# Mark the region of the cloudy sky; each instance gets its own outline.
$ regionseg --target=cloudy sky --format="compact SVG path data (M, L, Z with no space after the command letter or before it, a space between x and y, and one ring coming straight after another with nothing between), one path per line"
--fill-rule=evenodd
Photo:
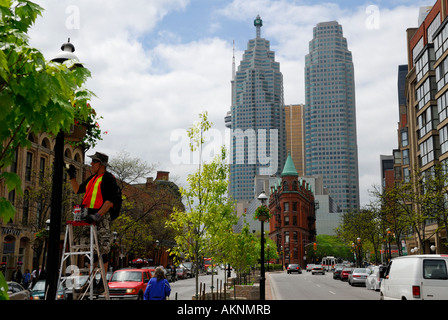
M380 184L380 154L390 154L397 145L398 100L397 91L398 66L407 63L406 48L406 28L417 27L419 7L432 5L436 0L349 1L293 0L134 0L130 1L102 0L34 0L46 10L30 32L31 45L42 51L48 60L52 58L60 51L60 46L70 38L75 47L78 58L93 74L87 85L96 95L91 104L103 118L100 123L103 130L108 132L94 150L87 152L101 151L113 156L123 150L149 163L158 163L158 170L170 171L180 185L184 185L186 174L198 168L193 158L181 151L188 146L184 133L198 118L198 114L207 110L214 129L207 144L207 154L213 154L217 146L225 143L226 132L223 119L230 106L230 82L232 74L233 41L235 45L235 59L238 66L249 39L255 38L254 18L259 14L263 20L262 37L269 39L284 78L285 104L304 104L304 60L314 26L320 22L336 20L341 24L354 58L356 90L358 143L361 205L368 204L371 187Z

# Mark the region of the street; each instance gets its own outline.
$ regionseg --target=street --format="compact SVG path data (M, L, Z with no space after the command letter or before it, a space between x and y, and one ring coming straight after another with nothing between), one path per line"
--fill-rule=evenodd
M365 286L350 286L346 281L342 281L338 279L333 279L333 272L328 272L323 275L319 274L313 275L309 272L303 271L302 274L287 274L286 271L271 273L268 275L272 292L272 296L274 300L380 300L379 292L372 290L367 290Z
M313 275L309 272L304 271L302 274L287 274L285 270L284 272L277 272L267 273L267 280L270 284L271 296L273 300L380 300L379 292L371 290L367 290L365 286L350 286L347 282L333 279L333 272L328 272L324 275L319 274ZM195 278L179 280L171 284L172 291L170 297L171 300L175 300L177 295L177 300L190 300L195 293ZM199 282L206 283L206 291L210 293L211 279L211 275L199 275ZM224 281L224 270L219 270L218 275L214 275L214 287L216 287L216 279ZM235 277L234 272L231 277Z

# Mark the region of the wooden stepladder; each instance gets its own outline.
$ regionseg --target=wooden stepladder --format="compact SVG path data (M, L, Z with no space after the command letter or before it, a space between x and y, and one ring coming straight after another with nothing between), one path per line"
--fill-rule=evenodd
M104 288L104 295L106 300L110 300L108 287L107 283L106 272L100 251L97 233L97 228L95 224L91 224L81 221L66 221L66 230L58 280L58 288L62 285L73 288L73 300L83 300L88 291L90 300L94 298L93 285L96 275L99 270ZM67 266L66 260L71 257L70 261L71 265L80 255L88 258L90 262L90 267L87 280L81 292L76 292L76 285L80 278L80 271L78 267L73 268L73 265ZM73 230L74 227L84 227L86 226L90 227L90 241L86 244L75 244ZM94 255L97 254L99 268L94 268Z

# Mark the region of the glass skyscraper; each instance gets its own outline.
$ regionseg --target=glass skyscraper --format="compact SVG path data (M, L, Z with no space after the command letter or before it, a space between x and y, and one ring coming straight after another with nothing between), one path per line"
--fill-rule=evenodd
M352 209L359 209L359 184L357 138L354 70L352 54L348 49L347 41L343 34L342 26L337 21L318 23L313 30L313 38L309 44L309 53L306 57L305 68L305 91L306 95L305 112L305 134L306 174L314 176L319 175L323 177L324 185L327 189L329 194L338 204L345 211Z
M226 116L226 126L232 129L231 144L230 193L234 200L253 200L255 195L254 186L254 176L259 175L267 175L280 174L286 159L285 143L286 139L283 88L283 76L281 72L279 63L275 61L275 54L270 49L270 44L268 40L261 38L262 20L258 15L254 22L256 29L256 38L248 41L248 46L243 55L242 60L236 72L234 67L232 83L232 100L231 113Z

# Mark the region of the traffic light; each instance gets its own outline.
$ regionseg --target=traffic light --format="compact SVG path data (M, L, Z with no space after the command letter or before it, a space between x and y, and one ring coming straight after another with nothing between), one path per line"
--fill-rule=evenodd
M314 241L313 246L314 251L318 250L317 249L317 243L315 242Z

